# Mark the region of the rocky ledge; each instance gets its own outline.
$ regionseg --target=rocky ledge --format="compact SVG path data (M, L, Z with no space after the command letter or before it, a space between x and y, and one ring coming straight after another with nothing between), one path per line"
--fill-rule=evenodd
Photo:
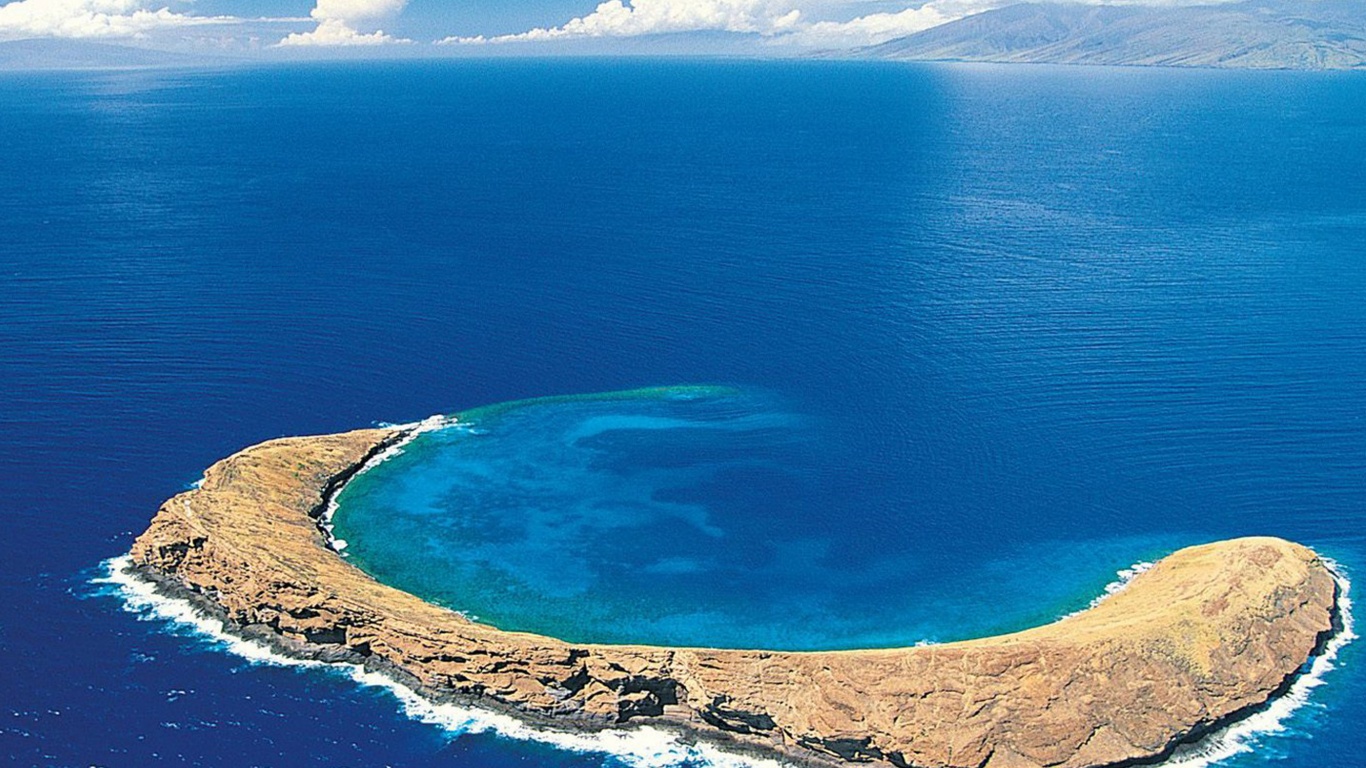
M405 436L399 429L371 429L335 435L274 440L247 449L210 467L200 487L167 500L132 550L133 569L168 593L191 598L241 631L297 655L365 663L437 699L474 701L564 728L608 728L647 722L681 729L738 748L763 750L806 762L867 761L928 768L1015 768L1135 765L1160 760L1177 746L1251 713L1285 690L1337 624L1337 584L1319 557L1303 546L1272 538L1239 539L1181 550L1137 578L1127 589L1081 614L1016 634L942 645L899 649L806 653L578 644L485 626L372 579L330 550L318 523L330 495L368 460Z

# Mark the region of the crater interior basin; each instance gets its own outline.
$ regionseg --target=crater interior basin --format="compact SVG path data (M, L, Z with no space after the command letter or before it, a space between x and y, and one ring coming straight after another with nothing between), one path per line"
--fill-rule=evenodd
M529 631L579 642L808 650L892 646L958 639L1031 626L1085 606L1137 554L1160 554L1168 539L1123 537L1086 541L1045 536L1028 542L980 528L970 515L955 523L952 504L923 504L916 478L860 472L856 455L867 444L825 415L813 415L771 393L716 386L677 386L506 403L462 412L453 426L420 434L394 457L355 477L339 495L334 530L347 558L380 580L504 629Z

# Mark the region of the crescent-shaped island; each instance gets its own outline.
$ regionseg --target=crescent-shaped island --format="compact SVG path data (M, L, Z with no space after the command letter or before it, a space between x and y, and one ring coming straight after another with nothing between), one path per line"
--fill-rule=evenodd
M1304 546L1273 538L1245 538L1184 549L1163 559L1115 596L1052 624L1009 635L924 647L826 652L789 652L581 644L497 629L374 580L333 551L323 524L331 498L361 468L411 436L414 426L275 440L246 449L209 467L200 485L167 501L133 547L130 570L166 594L189 599L240 632L298 657L362 663L438 700L480 703L552 728L599 729L646 723L676 728L723 745L813 764L868 762L927 768L1082 768L1158 763L1178 747L1260 710L1289 687L1340 626L1338 581L1320 558Z

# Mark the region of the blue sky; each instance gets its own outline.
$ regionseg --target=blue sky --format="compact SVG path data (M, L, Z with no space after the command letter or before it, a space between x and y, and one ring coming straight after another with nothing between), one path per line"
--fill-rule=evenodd
M878 43L1019 0L0 0L0 40L49 37L91 39L157 47L237 51L357 50L462 53L547 53L575 46L619 46L630 40L693 39L715 47L722 41L732 50L773 51L850 47ZM1196 4L1219 0L1083 0L1091 3Z

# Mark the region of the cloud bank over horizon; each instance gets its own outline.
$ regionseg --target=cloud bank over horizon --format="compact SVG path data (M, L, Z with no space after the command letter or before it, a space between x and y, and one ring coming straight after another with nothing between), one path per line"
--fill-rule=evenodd
M1025 0L904 0L900 7L891 0L872 3L867 0L559 0L565 22L530 27L524 7L513 13L512 0L466 0L461 8L444 5L445 0L407 0L313 0L308 17L255 17L230 15L236 8L262 8L245 0L213 0L206 15L194 14L194 0L0 0L0 40L38 37L145 40L144 45L193 39L184 28L219 25L217 42L229 42L240 49L374 47L414 43L413 37L426 37L440 45L466 47L472 52L483 45L521 44L529 54L546 50L537 44L597 40L610 47L611 41L660 35L719 33L733 35L738 44L762 51L854 48L904 37L963 18ZM1240 0L1031 0L1101 5L1168 7L1224 4ZM459 20L475 28L468 33L439 37ZM292 32L272 34L260 25L294 25ZM501 27L509 33L480 33L478 26ZM582 15L570 16L571 11L578 4ZM402 20L398 33L386 32Z
M441 43L469 43L535 41L570 38L623 37L677 32L716 31L757 34L769 36L792 30L800 22L801 12L788 0L624 0L604 0L592 13L572 19L559 27L537 27L525 32L491 37L477 36L445 38Z
M1114 5L1164 7L1226 4L1242 0L928 0L896 10L869 13L842 20L825 18L816 9L828 11L833 3L816 0L604 0L590 13L573 18L558 26L535 27L525 31L498 35L454 35L436 42L445 45L481 45L629 37L694 32L723 32L758 36L767 45L787 45L806 48L869 45L899 38L972 15L1021 2L1054 2L1093 5ZM848 0L840 5L856 9L859 3Z
M186 6L186 10L174 10L162 0L12 0L0 5L0 40L31 38L90 39L140 39L173 30L214 25L227 27L254 24L299 24L313 21L316 25L313 30L289 33L276 44L284 46L346 46L408 43L413 41L389 35L375 26L398 15L407 4L407 0L318 0L308 17L243 17L228 15L198 15L188 11L194 0L172 0L172 5Z
M397 16L407 4L407 0L317 0L315 7L309 15L319 23L313 31L289 34L279 42L279 46L367 46L412 43L410 39L394 37L377 28L369 32L362 31Z
M16 0L0 6L0 39L25 37L82 38L106 38L137 37L156 30L191 26L238 23L236 18L225 16L199 16L172 11L169 7L153 8L141 0Z
M845 21L808 20L809 9L803 11L801 0L605 0L590 14L574 18L558 27L537 27L524 32L494 36L451 36L438 43L470 45L536 42L573 39L625 37L686 32L714 31L757 35L770 42L810 46L841 44L861 45L907 35L977 12L1006 4L997 0L932 0L923 5L898 11L868 14Z

